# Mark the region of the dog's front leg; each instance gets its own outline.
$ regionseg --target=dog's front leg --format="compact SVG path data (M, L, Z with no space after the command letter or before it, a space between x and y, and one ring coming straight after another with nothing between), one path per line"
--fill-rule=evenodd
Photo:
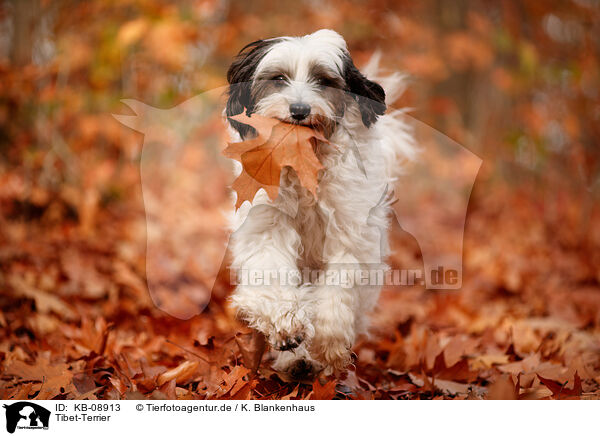
M300 243L300 239L289 216L273 207L265 205L253 207L243 224L232 236L230 245L233 259L232 268L236 271L238 284L231 298L233 307L237 310L240 317L252 327L264 334L272 347L278 350L288 350L293 349L313 336L314 330L311 321L311 309L303 296L307 289L300 286L300 275L296 263Z
M312 356L325 366L325 375L342 372L352 361L352 347L359 335L365 333L369 314L377 300L381 286L369 282L370 273L374 263L369 263L363 258L362 262L350 253L346 251L329 260L323 276L315 287L314 294L313 324L315 329L315 335L311 343L310 351ZM377 264L381 270L383 264Z
M312 356L326 366L324 371L326 375L344 370L351 362L351 349L356 338L356 310L359 303L359 289L353 281L354 271L358 266L356 259L350 255L344 255L331 260L314 290L314 307L313 324L315 328L315 334L310 349Z

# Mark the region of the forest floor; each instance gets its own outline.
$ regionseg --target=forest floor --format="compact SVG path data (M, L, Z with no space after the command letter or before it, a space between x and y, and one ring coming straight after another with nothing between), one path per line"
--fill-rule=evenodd
M283 382L264 360L255 376L242 363L250 332L235 320L226 303L227 291L215 292L205 312L186 321L173 318L154 307L145 285L144 238L132 230L144 225L143 209L115 206L99 212L93 232L83 235L76 218L51 221L48 210L32 207L12 208L13 213L2 218L0 254L0 397L6 399L300 399L381 399L600 398L600 289L594 238L600 233L582 235L576 232L579 203L567 195L559 211L541 218L540 204L531 193L500 189L493 195L477 189L473 195L465 233L464 282L460 291L431 291L421 288L385 289L373 318L372 336L354 346L355 362L343 378L310 384ZM397 268L419 258L418 246L405 235L396 235L396 248L390 262Z

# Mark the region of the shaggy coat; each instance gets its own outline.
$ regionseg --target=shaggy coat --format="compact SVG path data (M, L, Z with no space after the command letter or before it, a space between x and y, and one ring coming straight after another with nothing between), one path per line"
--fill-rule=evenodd
M279 197L272 202L263 189L259 190L252 202L245 201L238 210L233 209L230 221L233 233L230 246L233 259L232 267L238 274L238 283L231 300L240 317L252 327L263 333L276 354L274 368L296 379L303 379L322 371L327 375L344 370L351 362L351 349L358 336L367 332L369 314L377 302L381 285L360 279L385 267L392 187L402 161L413 157L415 148L408 128L401 120L399 111L386 111L386 93L381 85L368 79L355 67L343 38L332 30L321 30L302 37L285 37L253 42L242 50L229 69L228 78L230 87L225 115L232 116L246 111L318 128L328 137L330 144L319 144L315 151L324 168L320 175L317 200L301 185L293 168L284 168L281 174ZM363 71L386 87L389 102L400 92L402 78L398 74L376 79L377 59ZM233 142L243 140L255 134L252 127L228 119ZM270 277L259 284L239 279L243 277ZM241 172L241 165L235 161L236 176Z

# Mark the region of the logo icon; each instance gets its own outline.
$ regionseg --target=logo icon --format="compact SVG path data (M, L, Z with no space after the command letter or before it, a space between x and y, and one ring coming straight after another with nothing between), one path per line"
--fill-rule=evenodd
M9 433L14 433L16 429L48 429L51 412L40 405L25 401L21 401L8 405L2 405L6 410L6 428Z

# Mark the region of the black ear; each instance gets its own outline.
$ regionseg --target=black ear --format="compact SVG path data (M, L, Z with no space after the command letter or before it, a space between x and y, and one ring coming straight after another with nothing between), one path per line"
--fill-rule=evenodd
M229 68L227 75L227 79L229 84L228 97L226 105L226 114L228 117L242 113L245 109L248 116L252 113L254 106L251 94L251 82L257 66L268 50L277 40L274 39L255 41L245 46L238 54ZM255 130L252 127L238 122L234 120L229 119L230 124L238 131L243 138Z
M346 91L352 94L352 96L358 103L363 123L367 128L376 121L378 116L383 114L386 110L385 97L385 93L382 87L376 83L367 79L357 68L348 54L344 60L344 76L346 84Z

